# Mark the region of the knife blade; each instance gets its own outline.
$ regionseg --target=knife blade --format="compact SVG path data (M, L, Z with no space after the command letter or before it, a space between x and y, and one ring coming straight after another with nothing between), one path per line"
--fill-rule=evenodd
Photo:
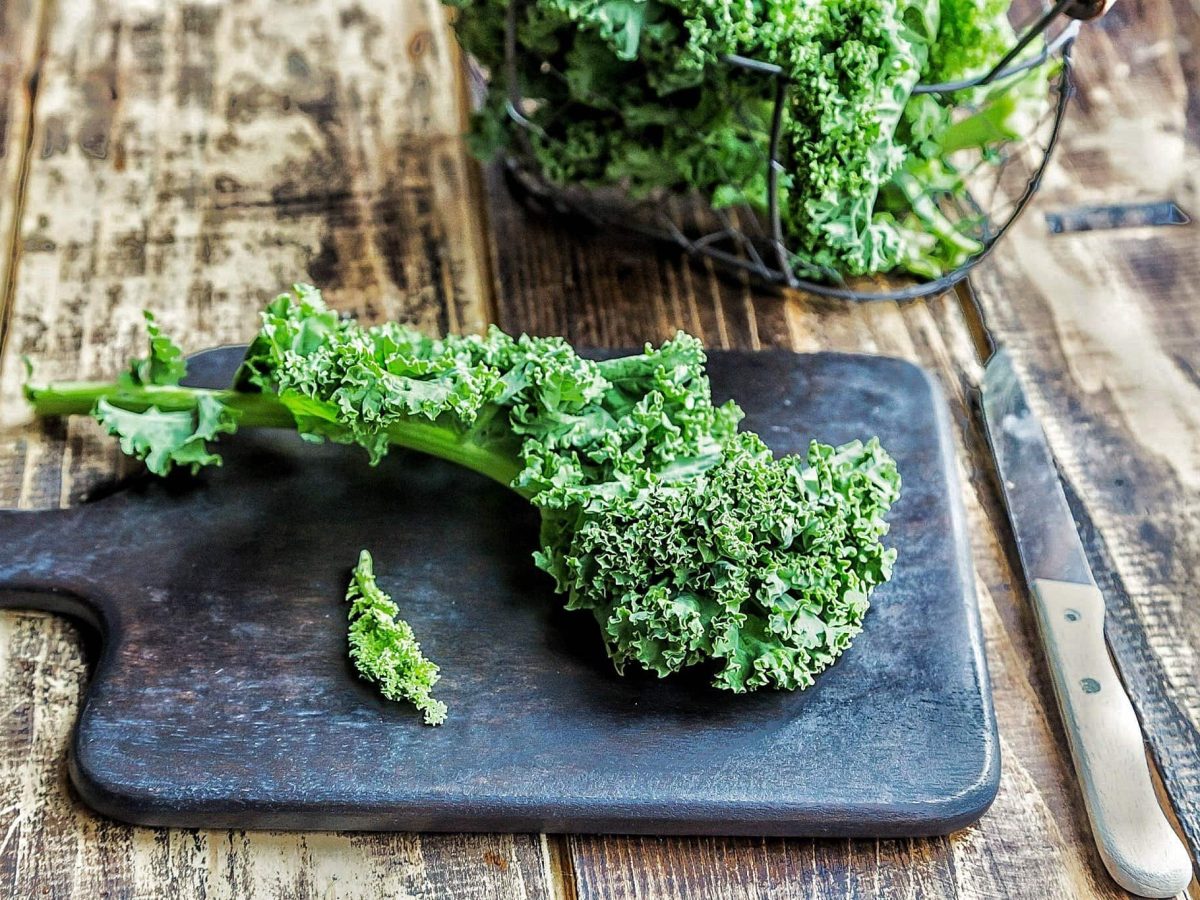
M1030 409L1008 352L1000 349L985 366L982 390L983 415L1023 569L1030 579L1042 578L1081 584L1093 584L1094 580L1041 425Z
M986 364L980 390L980 408L1022 568L1032 597L1056 695L1093 833L1106 867L1121 887L1147 897L1171 897L1184 890L1192 878L1191 857L1159 806L1150 775L1139 721L1111 660L1104 637L1104 601L1094 579L1043 430L1029 404L1010 355L999 348Z

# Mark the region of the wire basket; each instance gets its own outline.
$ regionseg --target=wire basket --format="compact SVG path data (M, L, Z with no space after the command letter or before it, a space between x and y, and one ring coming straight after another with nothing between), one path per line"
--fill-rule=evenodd
M846 277L832 266L816 264L788 245L780 205L780 177L787 172L787 152L781 137L790 82L778 65L736 56L723 57L722 63L751 77L766 79L773 102L769 129L755 151L762 159L758 177L765 181L766 203L757 207L742 203L716 208L696 192L659 191L636 200L619 184L598 187L566 184L547 176L538 163L532 142L546 135L539 122L547 119L543 100L522 96L518 66L529 64L518 51L517 26L522 0L512 0L507 9L503 63L507 94L505 109L516 134L504 160L509 187L519 199L542 212L579 218L601 229L619 230L679 248L694 257L711 259L718 268L746 275L756 284L851 300L909 300L942 292L964 278L989 253L1032 199L1051 159L1072 91L1072 47L1082 21L1102 14L1105 0L1059 0L1035 9L1010 50L987 74L965 81L917 85L911 93L964 97L1054 59L1059 61L1040 120L1020 139L976 152L974 158L956 162L966 190L958 192L934 191L926 197L977 250L950 271L924 279L908 275Z

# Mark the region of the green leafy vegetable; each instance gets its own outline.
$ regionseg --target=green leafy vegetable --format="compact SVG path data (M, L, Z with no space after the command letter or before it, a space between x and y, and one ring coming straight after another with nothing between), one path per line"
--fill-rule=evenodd
M375 579L372 555L366 550L362 550L345 598L351 604L349 614L349 654L361 677L376 684L383 695L390 700L411 702L423 714L425 724L437 726L443 723L447 715L446 704L432 697L431 691L439 679L439 667L424 656L409 624L400 618L398 607L378 586Z
M511 337L494 328L486 335L432 339L392 323L365 329L326 308L317 289L300 284L268 305L233 390L213 391L127 383L30 387L27 393L39 413L98 412L133 450L164 471L171 463L195 467L216 458L205 446L217 430L196 426L186 444L160 421L166 414L202 424L209 409L220 410L230 425L295 427L306 439L358 444L375 463L394 445L431 453L493 478L528 499L542 514L541 538L534 562L553 577L569 608L591 611L617 669L633 664L663 676L690 666L705 666L718 687L734 691L805 687L843 652L860 629L872 589L889 577L895 553L883 546L886 513L900 492L896 465L875 440L835 448L813 442L806 456L773 457L756 435L737 431L742 412L734 403L713 403L701 343L684 334L634 356L598 361L581 358L562 338Z
M139 412L124 409L106 398L97 400L94 416L111 435L119 436L122 451L145 462L148 469L157 475L166 475L175 465L187 467L194 473L205 465L221 463L220 456L207 450L207 442L221 434L236 431L236 417L218 398L202 395L197 398L193 410L161 410L152 405Z
M131 385L176 385L187 375L187 365L180 348L168 337L163 334L151 312L144 311L149 340L149 352L146 358L131 360L129 372L124 376Z
M443 0L458 10L455 24L461 44L486 67L491 78L484 106L475 119L473 145L480 155L527 147L540 171L553 183L624 187L637 198L662 190L697 190L718 207L739 204L767 208L767 151L776 80L729 66L724 57L735 55L778 66L788 79L788 97L782 118L780 208L795 266L808 276L871 274L901 269L932 277L953 268L981 249L970 218L952 226L935 198L947 188L961 198L962 178L924 181L924 173L969 167L979 154L956 163L952 155L1027 134L1045 110L1047 63L1002 83L1004 89L913 95L915 85L950 82L985 74L1016 41L1007 18L1009 0L531 0L520 5L516 14L516 84L512 85L503 47L511 0ZM953 129L956 108L977 107L984 120L1005 119L1007 127ZM529 129L516 124L508 112L512 88L524 97ZM1029 84L1030 90L1007 91L1012 84Z
M77 411L81 403L92 403L90 411L108 433L119 437L122 451L143 461L153 474L166 475L177 465L189 469L193 474L205 465L220 464L222 458L208 449L207 443L221 434L235 432L240 409L227 405L217 393L198 393L177 386L186 375L187 367L181 349L160 331L152 314L146 311L145 316L149 338L147 356L130 362L128 370L120 375L112 390L95 396L91 386L66 383L58 385L55 402L66 405L68 411ZM26 394L32 402L35 392L27 387Z
M811 685L815 675L834 661L860 630L871 589L889 577L894 555L878 542L887 529L882 516L898 494L894 465L875 441L835 448L813 443L806 458L774 459L758 437L746 432L724 444L719 461L691 479L660 482L636 494L571 511L537 559L568 595L568 609L590 609L600 624L612 659L619 669L631 661L662 676L710 659L716 663L715 685L738 692L766 686L792 689Z

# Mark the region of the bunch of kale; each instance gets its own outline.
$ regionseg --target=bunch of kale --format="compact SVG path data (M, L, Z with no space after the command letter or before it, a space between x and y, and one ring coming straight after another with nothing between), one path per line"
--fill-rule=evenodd
M724 58L734 55L780 66L789 83L782 124L780 210L793 263L804 276L863 275L900 270L931 278L955 267L981 249L972 216L949 218L937 198L964 194L963 175L951 156L963 150L984 151L1027 134L1044 112L1050 64L1036 66L993 87L942 94L913 94L914 86L976 77L988 71L1015 42L1003 0L449 0L455 8L459 42L490 72L487 99L474 121L474 145L481 156L529 148L542 175L557 185L620 186L637 198L659 191L697 191L716 207L746 204L763 211L767 205L767 152L775 94L774 78L730 65ZM528 123L519 125L508 113L511 84L504 49L509 9L516 21L516 87Z
M804 688L841 654L861 629L872 589L889 577L896 552L883 546L887 514L901 487L895 463L874 439L837 448L813 442L806 455L775 458L756 435L737 430L742 411L733 403L714 405L700 342L684 334L637 355L600 361L583 358L561 338L512 337L494 328L485 336L427 337L393 322L366 329L326 308L315 288L299 285L270 304L233 389L210 390L179 385L186 369L180 351L151 324L150 355L114 381L61 383L26 387L33 408L45 416L90 412L155 474L221 463L209 445L222 434L253 426L296 428L305 438L361 445L374 463L396 445L438 456L508 485L541 512L542 526L536 564L552 576L568 607L591 612L617 669L632 663L663 676L694 665L707 665L718 687L741 693L763 687ZM437 671L421 659L410 632L390 623L394 611L373 583L367 556L351 592L358 629L352 632L356 664L388 692L420 701L435 720L443 714L427 696Z

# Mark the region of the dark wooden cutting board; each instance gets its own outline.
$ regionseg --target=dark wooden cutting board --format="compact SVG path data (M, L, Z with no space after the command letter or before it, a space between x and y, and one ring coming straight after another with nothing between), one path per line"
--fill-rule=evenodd
M0 513L0 604L66 611L99 629L101 651L70 750L71 779L89 805L116 818L144 824L231 828L465 830L896 836L946 833L978 818L996 795L999 773L998 745L946 412L938 390L919 368L893 359L833 354L713 353L713 390L742 403L747 421L777 452L802 451L811 436L833 444L878 434L897 460L905 483L889 540L900 552L893 580L877 592L863 632L843 658L808 691L735 696L711 689L701 674L658 680L643 673L617 677L603 653L593 618L566 611L530 558L536 542L536 515L518 497L481 477L428 458L397 451L372 470L358 448L308 444L285 432L243 433L220 442L226 465L193 478L139 479L102 499L65 511ZM350 569L363 546L373 551L381 586L391 594L444 675L436 693L449 704L450 720L441 728L424 727L411 707L385 701L354 675L346 656L344 593ZM193 358L192 383L227 385L241 351L230 347Z

